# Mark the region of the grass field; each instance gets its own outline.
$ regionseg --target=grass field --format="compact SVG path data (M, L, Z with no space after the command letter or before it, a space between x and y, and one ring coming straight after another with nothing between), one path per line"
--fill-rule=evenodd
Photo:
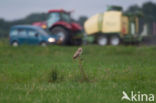
M132 91L144 93L149 94L149 93L156 94L156 47L153 46L149 47L142 46L138 47L126 46L111 47L111 46L102 47L94 45L83 46L84 51L82 56L84 69L88 76L91 82L83 82L79 70L77 61L71 59L76 49L77 51L77 47L53 46L44 47L36 46L22 46L14 48L6 44L1 42L0 45L0 103L129 103L125 100L121 102L122 91L126 91L128 94Z

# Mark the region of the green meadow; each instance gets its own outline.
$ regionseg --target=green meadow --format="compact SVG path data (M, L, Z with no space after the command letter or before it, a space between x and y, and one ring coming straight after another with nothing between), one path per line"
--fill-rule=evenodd
M83 81L82 76L79 69L78 61L71 58L78 47L72 46L59 46L51 45L46 47L34 46L27 46L25 45L17 47L11 47L7 42L1 41L0 44L0 103L132 103L124 99L122 102L121 97L123 96L122 92L124 91L130 95L131 91L149 94L153 93L156 97L156 46L115 46L117 47L109 46L103 47L95 45L82 46L83 50L83 54L81 55L83 68L88 77L90 81L88 82Z

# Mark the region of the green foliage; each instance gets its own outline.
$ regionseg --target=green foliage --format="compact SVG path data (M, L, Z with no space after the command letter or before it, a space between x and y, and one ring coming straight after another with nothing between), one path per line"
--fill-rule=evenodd
M35 46L22 46L15 48L10 46L4 42L0 42L0 103L121 103L122 92L123 90L129 93L131 91L139 91L143 93L151 93L156 94L156 74L155 76L156 70L155 68L156 66L155 60L156 56L156 47L150 47L142 46L138 47L126 46L121 46L115 47L109 46L103 47L94 45L82 46L84 51L82 56L83 60L83 64L85 71L93 82L86 83L84 82L79 82L79 78L82 78L78 68L78 63L72 60L72 56L75 51L78 47L52 46L45 47ZM50 77L57 82L49 82ZM127 101L124 102L127 103Z
M124 9L120 6L116 6L115 5L111 6L108 6L108 10L107 8L108 11L113 10L122 11Z
M151 2L146 2L148 3L143 4L142 10L145 16L145 21L148 22L156 21L156 12L155 14L156 8L156 4Z
M34 22L41 21L45 21L47 17L47 14L45 13L34 13L32 14L31 14L25 18L19 20L9 21L5 21L4 19L0 19L0 37L7 37L9 33L10 28L15 25L26 24L32 24Z
M137 5L133 5L128 8L128 10L126 10L126 13L133 15L139 15L144 17L144 22L148 23L152 23L152 22L156 21L156 12L155 14L156 8L156 4L151 2L147 2L145 3L144 3L142 7L140 7Z
M84 22L89 18L85 16L80 16L78 20L78 23L83 27L84 26Z
M10 23L2 19L0 19L0 38L3 37L5 37L9 31L8 27L9 28L10 28L9 24Z

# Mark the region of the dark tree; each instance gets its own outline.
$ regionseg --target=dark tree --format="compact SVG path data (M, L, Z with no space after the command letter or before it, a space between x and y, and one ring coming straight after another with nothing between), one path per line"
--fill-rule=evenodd
M78 20L79 24L83 27L84 26L84 22L89 18L85 16L80 16Z
M148 22L156 21L156 4L151 2L146 2L148 3L144 3L142 7L142 12L143 12L145 17L145 21Z

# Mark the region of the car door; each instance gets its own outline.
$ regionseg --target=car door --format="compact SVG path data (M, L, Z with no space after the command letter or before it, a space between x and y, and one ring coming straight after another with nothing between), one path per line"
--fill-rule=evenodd
M30 44L39 44L39 34L36 30L32 29L29 29L28 32L28 39L29 37L28 42Z
M18 38L18 42L21 44L26 44L27 42L28 37L27 34L27 30L25 29L18 29L18 35L19 33Z

